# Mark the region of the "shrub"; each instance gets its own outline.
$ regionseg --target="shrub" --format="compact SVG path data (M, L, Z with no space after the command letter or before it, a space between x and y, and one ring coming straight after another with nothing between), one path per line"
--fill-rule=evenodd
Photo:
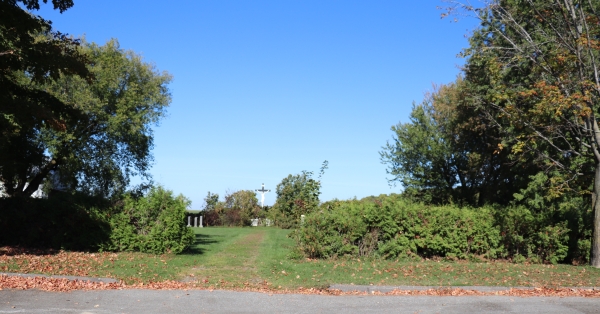
M437 256L453 258L466 258L477 255L482 255L492 258L497 256L500 250L500 233L494 225L493 213L488 209L477 209L459 208L451 206L437 207L426 206L397 198L384 198L383 200L367 201L336 201L323 204L321 210L307 215L305 222L295 233L299 248L306 255L312 257L330 257L342 255L370 255L375 254L385 257L392 258L416 255L426 257Z
M27 247L75 250L96 250L109 240L110 228L106 211L110 204L102 198L91 197L81 194L57 193L48 199L22 198L0 198L0 245L18 245Z
M319 210L307 215L304 224L293 233L298 243L298 250L309 257L333 257L343 255L361 256L374 255L390 258L415 256L465 259L476 257L511 259L516 262L557 263L565 261L568 255L572 254L575 263L583 263L589 258L590 234L580 209L579 201L561 203L560 207L534 211L520 205L501 207L462 208L450 205L442 206L430 206L408 200L398 195L371 197L365 200L333 201L322 204ZM574 233L568 226L579 228Z
M561 184L560 174L541 172L531 177L527 187L514 194L514 199L510 208L496 208L497 222L501 229L505 231L504 244L507 250L507 256L518 254L531 261L540 261L554 263L568 261L577 264L589 262L589 245L591 238L592 223L591 196L588 190L578 188L574 189L557 189L556 183Z
M204 215L203 222L204 223L208 226L221 226L222 224L220 217L217 211L213 209L212 210L204 211L203 214Z
M214 226L251 226L251 219L256 218L263 214L256 197L256 192L249 190L240 190L232 193L228 192L224 197L224 201L219 201L219 195L209 192L205 200L206 205L204 209L205 221L207 225Z
M504 247L504 256L510 258L516 257L528 259L534 262L549 262L554 264L563 261L567 255L569 250L569 228L567 228L567 221L554 222L546 213L535 213L522 206L512 206L505 208L496 208L496 221L502 232L502 243Z
M153 187L145 197L135 198L131 196L126 196L119 206L113 209L114 214L110 221L112 231L109 243L101 248L116 251L136 251L160 254L169 252L174 253L180 253L194 243L195 236L192 230L186 227L185 219L186 215L186 208L190 201L181 195L174 197L172 192L161 187Z

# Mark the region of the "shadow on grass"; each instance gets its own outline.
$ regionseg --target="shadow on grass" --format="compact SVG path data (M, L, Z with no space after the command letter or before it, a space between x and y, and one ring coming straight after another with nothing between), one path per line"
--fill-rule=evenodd
M60 251L52 248L34 248L15 246L2 246L0 249L0 256L5 256L28 255L36 255L40 256L45 255L55 255L61 252Z
M202 247L210 244L218 243L224 240L218 238L225 238L222 236L211 235L199 234L195 234L195 243L189 248L185 251L179 255L195 255L204 254L206 250Z

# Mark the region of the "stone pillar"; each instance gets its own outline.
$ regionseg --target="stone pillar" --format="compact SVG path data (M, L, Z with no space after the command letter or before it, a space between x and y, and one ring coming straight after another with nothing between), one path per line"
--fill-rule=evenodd
M194 227L195 227L199 226L197 224L198 217L194 217Z
M203 226L203 216L199 216L200 220L200 222L199 227L202 228Z
M190 223L191 221L191 216L188 216L188 222L187 227L191 227Z

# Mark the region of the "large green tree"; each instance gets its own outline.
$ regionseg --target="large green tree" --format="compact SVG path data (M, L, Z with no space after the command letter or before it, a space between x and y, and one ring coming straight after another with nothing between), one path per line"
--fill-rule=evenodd
M3 173L13 171L14 167L32 169L39 167L39 161L43 156L43 150L33 140L42 128L51 128L58 132L65 130L65 119L75 119L81 113L39 86L63 75L75 75L88 80L93 77L86 66L87 58L79 49L79 41L52 30L51 23L22 9L20 3L30 10L39 9L39 1L35 0L1 0L0 5L0 152L0 181L5 182ZM72 6L73 2L69 0L53 0L54 7L62 12ZM17 187L9 184L8 189Z
M277 186L276 189L277 199L271 211L276 224L282 227L287 228L295 227L300 220L300 216L313 211L318 208L320 202L319 197L321 184L320 180L325 171L328 167L328 161L324 161L320 170L318 178L315 180L313 177L313 172L303 171L299 174L286 176Z
M517 162L508 159L508 150L499 149L502 139L496 129L489 125L486 116L475 110L468 96L467 83L459 76L454 83L437 87L434 91L426 96L422 103L414 106L410 116L410 122L402 123L392 127L394 134L393 141L386 144L380 154L382 163L387 164L390 183L400 182L405 189L405 194L416 196L419 200L434 203L443 203L452 202L478 206L488 203L506 203L512 199L512 194L526 186L526 174Z
M600 147L600 128L597 123L600 112L600 2L584 0L496 0L488 2L484 8L476 8L466 5L461 6L481 19L481 26L472 34L470 47L464 51L468 59L466 67L466 79L471 85L472 96L479 110L486 113L497 129L501 131L504 138L503 146L510 149L515 158L532 158L548 172L556 174L551 179L551 192L558 196L572 190L583 192L587 190L592 194L593 232L591 255L591 265L600 268L600 201Z
M12 196L29 195L35 191L44 180L49 185L70 190L78 190L97 195L108 196L122 192L127 185L132 174L148 177L148 170L151 164L153 139L151 126L159 121L171 99L167 85L171 79L170 74L158 72L153 65L143 61L135 52L122 50L115 39L102 46L86 42L79 48L81 53L92 62L88 69L93 76L91 83L76 75L62 74L51 80L35 84L34 88L44 91L77 113L63 117L58 128L45 124L20 131L26 135L26 145L16 145L15 150L26 147L32 157L24 163L16 157L6 161L0 169L0 176L7 194Z

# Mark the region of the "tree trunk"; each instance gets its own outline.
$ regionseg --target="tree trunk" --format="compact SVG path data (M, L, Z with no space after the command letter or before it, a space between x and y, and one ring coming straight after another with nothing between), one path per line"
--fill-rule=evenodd
M53 159L33 177L29 183L23 180L23 184L19 184L15 190L8 194L13 197L31 197L32 194L36 192L43 181L47 176L51 170L55 170L57 166L56 159ZM28 183L26 187L24 186Z
M594 189L592 197L593 214L592 233L592 242L590 258L590 265L597 268L600 268L600 202L597 200L600 200L600 163L597 163L596 165L594 181Z

